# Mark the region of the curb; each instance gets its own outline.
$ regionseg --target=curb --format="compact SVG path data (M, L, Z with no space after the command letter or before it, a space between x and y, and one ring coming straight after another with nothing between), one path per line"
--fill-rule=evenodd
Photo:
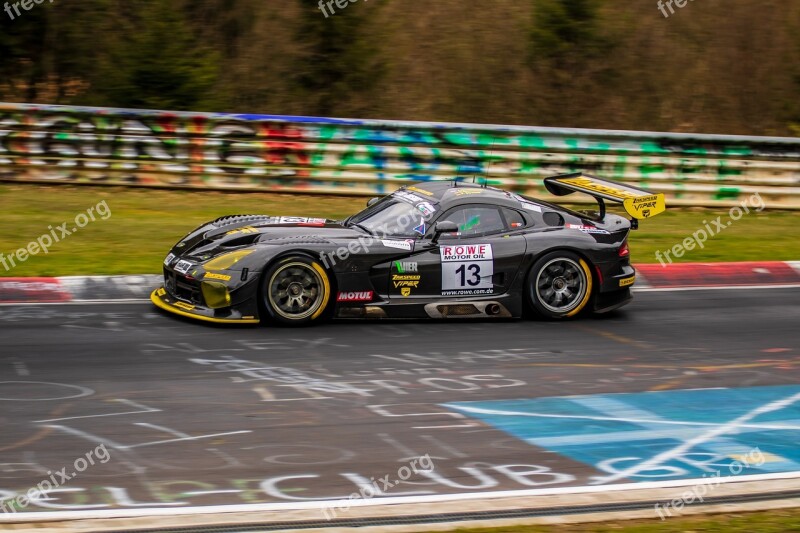
M150 294L164 279L159 275L125 275L123 276L81 276L34 278L0 278L0 304L27 303L66 303L97 302L113 300L147 300Z
M658 264L649 264L635 265L637 270L637 286L644 288L680 288L755 286L788 285L800 284L800 262L775 262L696 263L669 264L665 266Z
M657 264L646 264L636 265L637 273L636 289L678 289L736 287L800 286L800 261L771 261L766 262L712 263L687 263L663 265ZM158 275L124 275L112 276L29 277L0 278L0 304L31 303L45 304L50 303L79 303L127 300L147 300L151 291L161 283L162 277Z

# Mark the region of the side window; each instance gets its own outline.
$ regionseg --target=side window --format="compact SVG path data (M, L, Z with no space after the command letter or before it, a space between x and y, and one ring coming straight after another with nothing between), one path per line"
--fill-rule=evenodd
M515 210L506 208L502 208L503 215L505 219L506 226L511 230L520 229L526 227L526 221L522 214Z
M500 233L508 229L497 207L477 205L467 205L455 208L444 216L441 220L454 222L459 228L459 237L470 237Z

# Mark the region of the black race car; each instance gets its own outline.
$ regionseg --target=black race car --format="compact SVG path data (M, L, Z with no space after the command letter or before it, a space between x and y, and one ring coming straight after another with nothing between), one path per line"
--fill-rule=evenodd
M630 230L637 227L639 219L654 216L665 210L664 195L583 174L570 174L545 179L545 187L557 197L581 191L597 198L598 211L578 212L495 188L456 181L432 181L405 187L387 196L370 200L365 210L342 221L300 217L240 215L222 217L196 229L175 245L163 263L164 285L152 293L151 299L158 307L180 315L217 323L256 323L262 321L293 325L310 324L328 318L434 318L521 317L530 313L553 319L572 318L585 311L605 312L629 303L636 272L630 263L627 240ZM623 203L632 220L606 212L605 201Z

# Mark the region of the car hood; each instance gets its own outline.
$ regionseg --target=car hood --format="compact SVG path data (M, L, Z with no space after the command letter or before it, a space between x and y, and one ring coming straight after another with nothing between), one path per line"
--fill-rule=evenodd
M363 232L343 226L341 222L328 219L317 218L257 215L236 215L219 218L196 229L187 235L173 247L172 252L177 256L205 260L224 252L258 243L275 245L303 243L312 244L330 244L334 241L347 240L366 236Z

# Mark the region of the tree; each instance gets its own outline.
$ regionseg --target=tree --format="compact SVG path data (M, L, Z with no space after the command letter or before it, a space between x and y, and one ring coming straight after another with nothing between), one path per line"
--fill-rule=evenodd
M529 65L538 85L542 87L539 110L546 122L563 120L563 111L568 110L574 113L581 113L575 107L576 103L591 103L594 95L600 95L595 89L597 85L607 86L613 82L613 67L602 58L609 54L614 45L614 40L605 32L600 10L601 4L599 0L533 0L533 21L530 33L530 52Z
M300 19L295 37L301 48L297 63L298 69L293 81L306 102L310 113L321 115L356 112L360 103L369 102L369 95L386 73L384 65L381 61L378 39L368 39L365 33L368 10L380 8L363 2L355 3L326 16L321 12L316 3L306 0L301 0Z
M106 34L97 30L110 15L110 0L84 0L80 2L52 5L48 3L34 4L32 8L17 15L12 8L10 14L2 13L2 31L0 35L0 77L5 80L7 97L31 102L66 103L79 91L86 89L86 75L93 71Z
M177 110L210 110L221 104L220 98L211 92L219 73L219 54L197 37L187 21L180 0L140 0L135 3L125 2L129 13L114 21L121 27L109 45L95 79L91 99L94 104L126 107Z

